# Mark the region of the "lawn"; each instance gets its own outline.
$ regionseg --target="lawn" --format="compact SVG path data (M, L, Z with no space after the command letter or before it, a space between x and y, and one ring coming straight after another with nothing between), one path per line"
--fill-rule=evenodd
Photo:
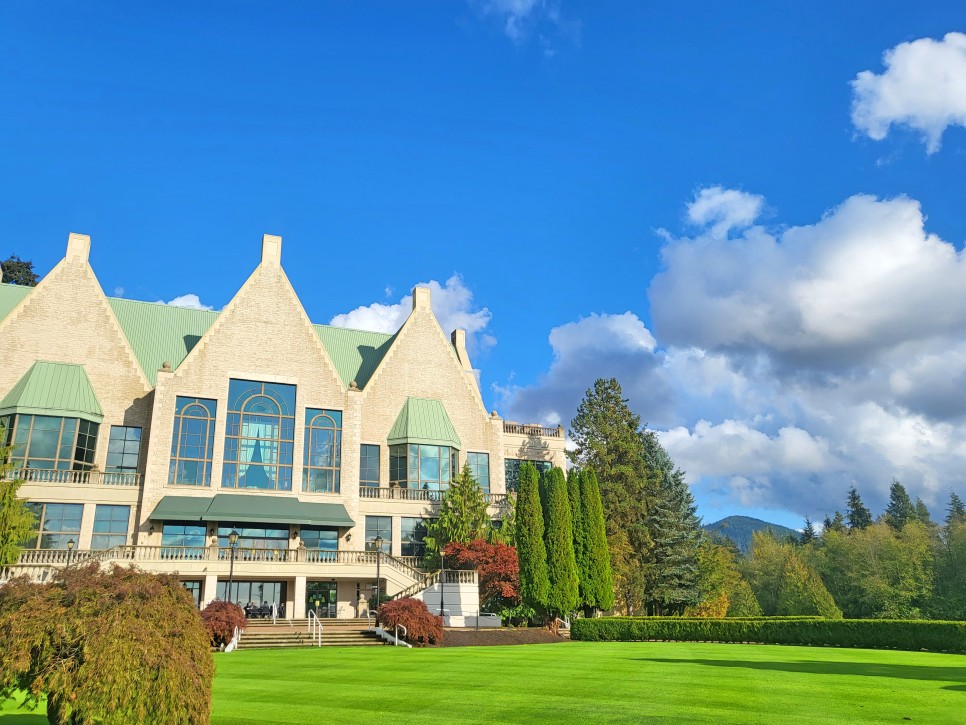
M966 723L966 656L869 650L687 643L573 643L568 644L409 650L393 648L337 648L248 651L216 656L218 674L215 682L213 723L224 724L350 722L437 723L565 722L598 723L626 722L725 723ZM40 725L46 718L0 713L0 725Z

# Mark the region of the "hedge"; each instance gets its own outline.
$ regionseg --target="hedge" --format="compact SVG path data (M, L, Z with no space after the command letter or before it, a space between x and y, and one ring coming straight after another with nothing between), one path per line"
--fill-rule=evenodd
M861 620L777 617L710 619L706 618L647 618L614 617L573 620L571 639L587 641L687 641L849 647L966 653L966 622L911 620Z

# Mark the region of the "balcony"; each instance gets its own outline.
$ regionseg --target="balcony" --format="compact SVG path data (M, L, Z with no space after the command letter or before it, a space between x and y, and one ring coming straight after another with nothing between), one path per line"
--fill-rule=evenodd
M8 479L19 479L27 483L79 485L95 485L125 487L139 487L141 482L141 474L136 472L103 472L95 470L88 471L27 468L22 468L14 470L7 474Z
M503 427L505 434L518 435L529 437L546 438L564 438L564 430L563 426L551 427L544 427L539 425L529 424L520 424L513 422L504 422Z
M434 506L438 506L442 495L441 491L402 488L398 487L360 487L359 492L360 499L371 499L424 502ZM491 506L502 507L507 506L507 494L498 494L484 493L484 501Z

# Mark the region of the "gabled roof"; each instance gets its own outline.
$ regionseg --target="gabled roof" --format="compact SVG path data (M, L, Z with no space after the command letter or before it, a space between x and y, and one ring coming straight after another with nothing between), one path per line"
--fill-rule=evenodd
M395 339L394 335L321 325L313 326L346 388L353 380L361 390L368 382Z
M442 402L438 400L409 397L403 406L388 436L387 442L391 445L402 443L422 443L434 445L446 445L461 449L461 442Z
M34 289L31 287L9 284L0 284L0 322Z
M77 417L100 423L103 419L103 412L82 365L36 361L0 402L0 414L10 412L67 417Z

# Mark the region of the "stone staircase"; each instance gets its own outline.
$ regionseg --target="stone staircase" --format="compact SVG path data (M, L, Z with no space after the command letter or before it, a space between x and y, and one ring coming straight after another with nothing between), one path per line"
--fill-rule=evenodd
M308 631L308 619L279 620L274 625L271 620L249 620L239 642L238 650L277 648L308 647L315 646ZM368 623L366 619L322 619L323 630L322 639L322 646L377 646L385 644L375 633L368 630Z

